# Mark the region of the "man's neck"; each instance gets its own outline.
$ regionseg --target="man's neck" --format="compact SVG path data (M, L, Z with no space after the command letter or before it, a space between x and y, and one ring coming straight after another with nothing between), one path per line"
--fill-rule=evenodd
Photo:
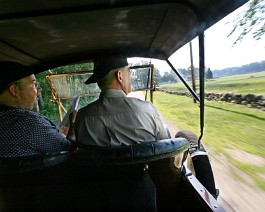
M17 104L9 98L3 95L1 95L0 98L0 105L4 105L8 107L17 108L19 108Z

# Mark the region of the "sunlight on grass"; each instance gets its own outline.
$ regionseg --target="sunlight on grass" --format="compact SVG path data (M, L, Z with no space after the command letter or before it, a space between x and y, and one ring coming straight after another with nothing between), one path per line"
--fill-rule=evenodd
M228 154L222 149L228 148L241 150L261 157L265 159L265 135L264 131L265 121L265 112L258 110L245 107L245 106L222 102L206 101L205 104L205 125L203 141L206 145L210 146L214 151L222 153L228 157ZM192 131L199 136L200 134L199 109L198 104L193 102L191 98L159 92L155 92L154 103L160 112L175 123L178 128ZM265 189L265 184L256 176L261 175L265 175L265 168L256 167L241 163L233 159L232 161L234 165L247 174L261 187Z

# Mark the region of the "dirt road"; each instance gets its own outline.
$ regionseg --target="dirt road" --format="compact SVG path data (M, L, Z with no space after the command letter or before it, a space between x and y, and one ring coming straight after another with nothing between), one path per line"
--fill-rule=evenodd
M226 211L230 212L265 212L265 191L260 189L247 175L229 163L228 159L223 155L213 151L209 146L205 146L211 159L211 162L215 178L216 186L220 191L218 202L224 207ZM229 153L238 160L242 160L248 162L257 163L261 163L265 165L265 160L254 155L247 154L240 151L233 151ZM167 125L172 136L174 136L179 129L177 127L175 123L165 117L161 116L163 123ZM130 95L138 98L143 99L143 93L138 92L130 94Z
M228 159L224 155L216 153L208 146L204 145L206 148L211 159L211 162L215 178L216 186L220 191L218 202L224 207L226 211L231 212L265 212L265 191L261 190L247 175L229 163ZM161 116L162 120L168 127L170 131L171 135L175 135L178 130L174 123L165 117ZM241 155L240 151L236 152L233 152L233 156L238 158L241 157L251 157L250 161L257 161L262 162L265 166L265 161L261 160L255 156L251 155Z

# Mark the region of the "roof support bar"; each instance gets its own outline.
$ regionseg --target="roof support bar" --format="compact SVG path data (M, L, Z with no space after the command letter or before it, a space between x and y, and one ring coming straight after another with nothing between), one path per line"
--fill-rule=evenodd
M200 89L199 98L197 94L194 90L193 90L185 80L179 73L168 59L166 59L166 60L168 64L171 68L177 75L191 93L196 100L200 102L200 134L201 132L198 142L198 147L200 150L201 141L204 131L204 110L205 86L205 63L204 44L204 32L203 32L198 35L199 42L199 77Z
M196 93L185 80L179 73L168 59L166 59L166 61L171 68L177 75L182 82L183 82L186 87L190 92L196 100L200 102L200 99Z
M205 89L205 67L204 42L204 32L201 32L198 37L199 41L199 74L200 92L199 94L200 98L200 128L201 134L199 138L198 144L198 148L200 148L201 140L202 136L203 138L204 120L204 109Z

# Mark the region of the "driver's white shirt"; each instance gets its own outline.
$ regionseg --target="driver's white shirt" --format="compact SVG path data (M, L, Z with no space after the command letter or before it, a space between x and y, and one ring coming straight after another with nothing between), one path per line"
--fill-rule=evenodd
M124 145L128 145L164 139L168 138L157 110L154 105L150 102L131 97L127 97L122 90L109 89L111 90L102 91L98 100L79 110L75 122L75 131L78 143L88 145L111 146Z

